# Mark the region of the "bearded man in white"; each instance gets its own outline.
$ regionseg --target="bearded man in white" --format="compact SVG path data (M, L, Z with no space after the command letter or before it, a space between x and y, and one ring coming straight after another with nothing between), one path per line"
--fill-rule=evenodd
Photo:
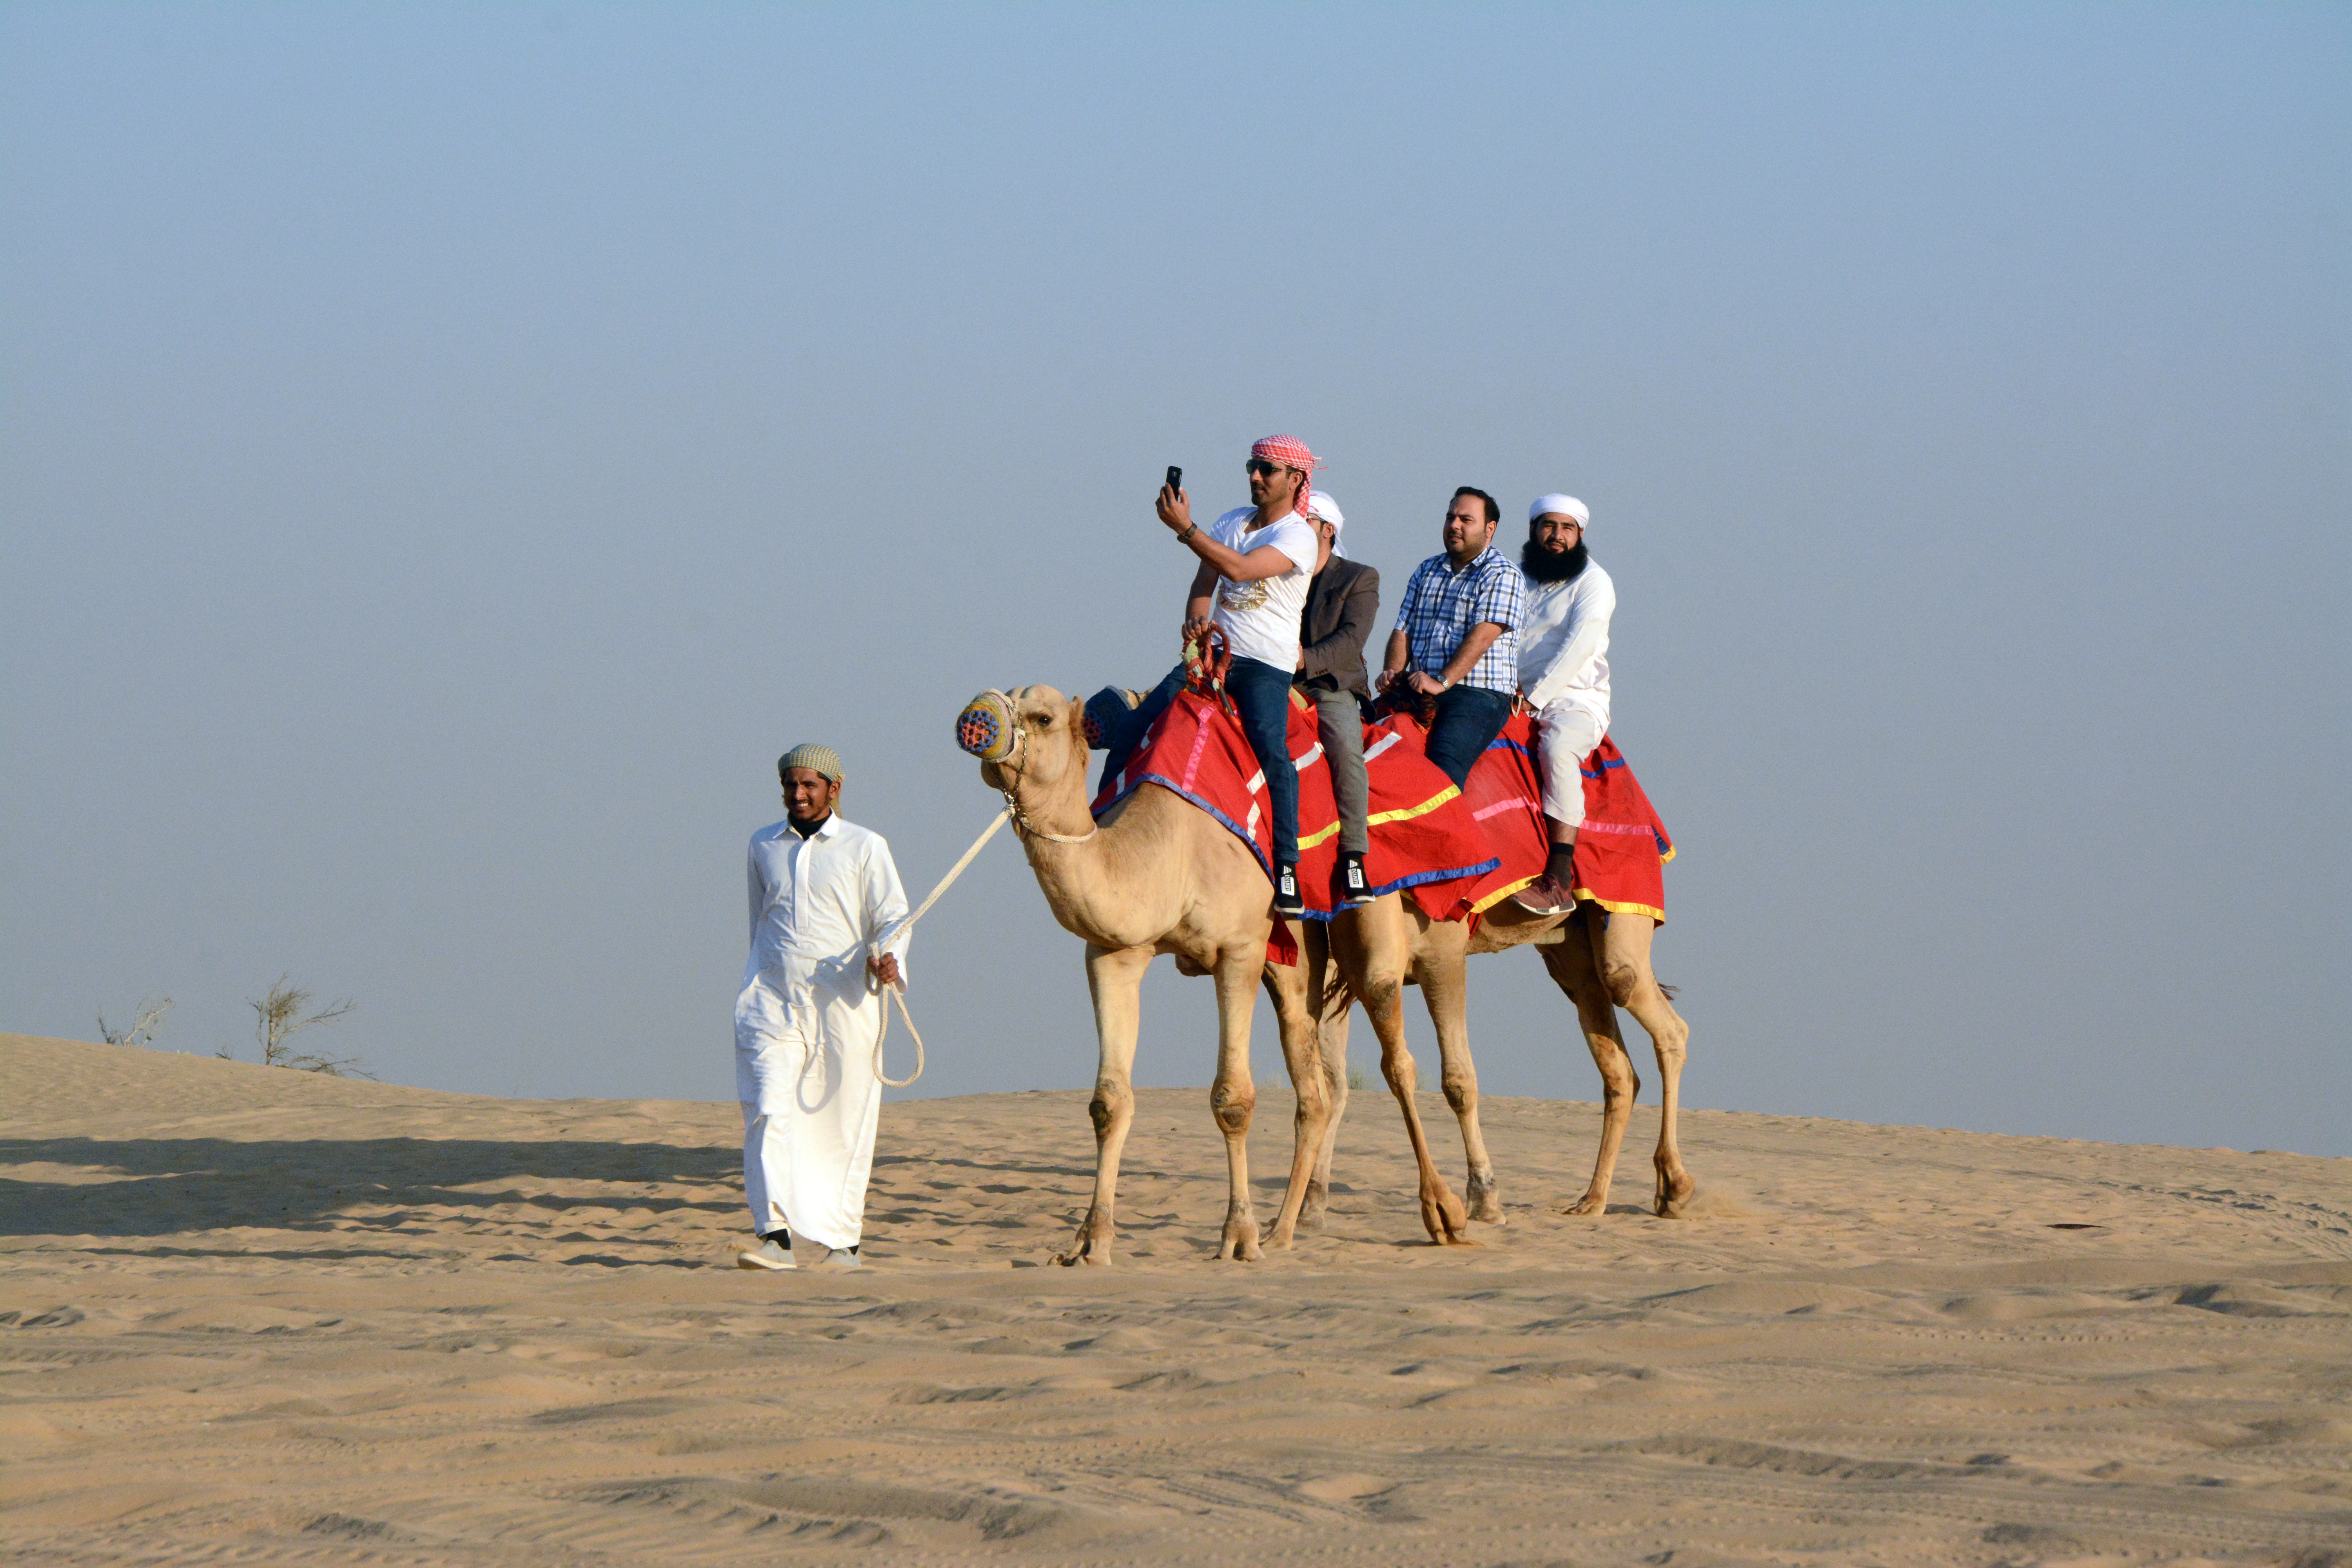
M738 1255L743 1268L795 1269L794 1237L806 1244L798 1258L835 1268L861 1268L858 1251L880 1097L877 1058L886 1004L877 986L903 984L908 904L886 840L835 814L844 773L837 754L828 747L801 744L778 760L788 817L752 835L748 859L751 951L735 1014L737 1084L745 1122L744 1185L759 1245Z
M1573 907L1573 847L1585 816L1581 764L1606 734L1610 722L1609 626L1615 604L1613 584L1604 570L1590 560L1583 540L1590 510L1573 496L1557 493L1541 496L1529 509L1529 538L1521 553L1527 607L1517 651L1520 693L1535 710L1543 811L1549 826L1550 847L1544 875L1517 895L1517 901L1537 914L1560 913Z

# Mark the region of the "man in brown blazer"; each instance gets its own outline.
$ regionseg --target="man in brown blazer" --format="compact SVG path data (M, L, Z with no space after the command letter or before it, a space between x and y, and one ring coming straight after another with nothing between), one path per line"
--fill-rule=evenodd
M1363 649L1378 614L1379 577L1374 568L1348 560L1338 547L1344 517L1328 494L1310 491L1308 520L1319 539L1319 551L1302 616L1298 665L1292 684L1317 706L1320 741L1339 810L1340 858L1332 891L1337 907L1352 908L1372 901L1362 859L1367 850L1368 782L1364 759L1361 701L1370 699Z

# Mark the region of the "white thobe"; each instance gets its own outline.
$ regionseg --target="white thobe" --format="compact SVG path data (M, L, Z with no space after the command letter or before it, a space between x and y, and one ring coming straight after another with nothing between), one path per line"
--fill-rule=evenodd
M867 984L866 960L887 951L905 961L907 902L885 839L835 815L805 839L782 822L754 833L749 848L750 953L735 1013L737 1083L745 1121L744 1170L747 1199L757 1232L769 1235L782 1228L834 1249L856 1246L860 1237L881 1089L876 1054L882 1032L885 1000Z
M1528 578L1526 621L1518 648L1519 688L1535 712L1544 815L1569 826L1581 826L1584 814L1580 764L1606 733L1610 720L1609 625L1615 605L1613 582L1589 556L1585 569L1569 582L1539 584Z

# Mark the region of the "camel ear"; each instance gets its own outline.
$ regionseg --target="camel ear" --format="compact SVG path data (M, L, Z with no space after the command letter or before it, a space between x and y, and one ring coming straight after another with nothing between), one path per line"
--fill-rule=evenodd
M1082 770L1091 762L1090 748L1087 734L1087 720L1085 703L1082 699L1074 697L1069 700L1068 729Z

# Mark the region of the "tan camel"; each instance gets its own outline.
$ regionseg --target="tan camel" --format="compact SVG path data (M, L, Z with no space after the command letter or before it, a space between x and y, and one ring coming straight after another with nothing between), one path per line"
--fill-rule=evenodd
M1033 869L1057 921L1087 942L1086 963L1099 1042L1098 1077L1089 1108L1098 1142L1093 1203L1063 1264L1111 1260L1118 1165L1134 1111L1131 1074L1139 1025L1141 979L1155 954L1171 953L1181 973L1215 976L1221 1043L1210 1107L1227 1143L1230 1189L1219 1257L1252 1261L1262 1252L1251 1200L1245 1142L1255 1098L1248 1060L1254 989L1262 981L1273 1000L1296 1099L1294 1156L1282 1208L1265 1242L1280 1249L1291 1245L1312 1172L1326 1139L1328 1109L1304 966L1267 963L1273 889L1256 859L1230 831L1180 797L1157 786L1136 790L1097 823L1090 816L1084 787L1089 757L1081 703L1043 685L976 697L959 723L959 740L982 759L982 780L1005 794Z
M1616 1018L1617 1006L1631 1011L1651 1037L1662 1077L1662 1131L1654 1156L1657 1215L1680 1218L1696 1186L1681 1161L1676 1137L1680 1079L1689 1031L1650 968L1654 921L1637 913L1601 918L1591 904L1577 913L1537 917L1508 899L1489 909L1473 936L1461 921L1435 921L1393 894L1307 936L1309 994L1318 998L1319 1054L1331 1110L1302 1216L1307 1229L1320 1226L1328 1192L1331 1150L1347 1101L1346 1045L1350 1001L1360 1000L1382 1044L1382 1072L1402 1108L1420 1173L1422 1215L1433 1240L1466 1241L1460 1206L1433 1166L1412 1095L1417 1075L1403 1038L1402 993L1405 984L1420 984L1440 1043L1443 1092L1460 1121L1468 1167L1469 1218L1499 1225L1504 1217L1477 1115L1477 1089L1465 1024L1465 961L1468 955L1533 944L1553 979L1570 998L1604 1083L1603 1123L1596 1165L1586 1193L1564 1212L1580 1215L1603 1213L1639 1083Z

